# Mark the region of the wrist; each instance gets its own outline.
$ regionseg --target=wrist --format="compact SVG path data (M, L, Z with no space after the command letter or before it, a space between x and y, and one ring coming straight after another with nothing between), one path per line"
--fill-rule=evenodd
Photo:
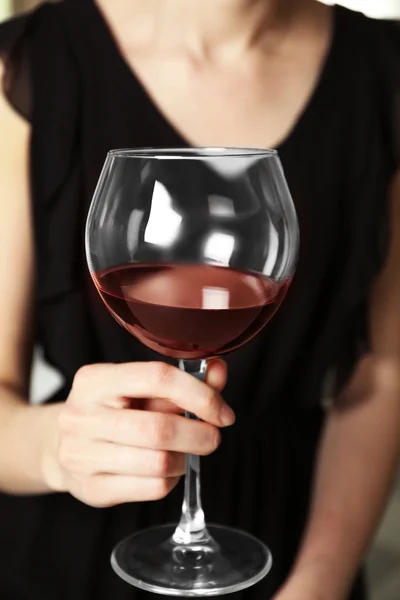
M66 491L63 482L62 470L59 464L57 456L59 439L58 432L58 420L62 405L58 403L41 406L37 408L41 413L37 415L38 423L38 429L40 432L40 450L39 454L41 479L49 492L62 492Z
M52 479L56 480L57 464L56 466L57 446L56 436L58 415L60 408L56 405L47 405L33 406L17 395L4 393L3 403L0 408L0 490L8 494L18 495L47 493L55 490L52 484Z
M32 405L24 404L19 409L15 417L14 425L15 437L18 431L19 447L19 459L21 473L18 478L21 483L21 492L25 493L25 481L27 486L26 492L45 493L60 491L61 473L57 460L57 449L58 445L57 422L61 406L57 404ZM20 492L17 486L16 493Z

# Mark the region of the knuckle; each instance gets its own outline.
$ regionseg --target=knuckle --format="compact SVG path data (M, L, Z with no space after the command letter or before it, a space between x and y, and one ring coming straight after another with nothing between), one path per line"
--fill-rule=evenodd
M120 447L116 456L116 460L117 466L121 469L123 473L132 473L134 470L135 464L134 449L126 447Z
M154 473L156 477L166 477L169 473L171 469L173 461L172 460L172 456L170 452L166 451L158 451L154 453Z
M206 434L205 455L211 454L219 447L221 440L221 434L218 428L211 425L207 427L208 430Z
M68 472L75 471L79 470L79 460L76 453L73 448L72 444L64 441L60 441L58 449L58 460L62 468Z
M77 409L72 407L70 404L66 403L61 410L57 420L58 430L61 434L65 436L77 434L80 428L80 413Z
M78 400L81 394L87 395L97 389L101 389L107 381L113 372L114 365L106 364L88 364L79 368L75 375L72 386L73 396L78 395Z
M159 478L154 480L150 494L150 500L159 500L165 498L169 493L171 489L170 482L165 478Z
M150 422L148 434L149 436L149 441L152 447L156 449L164 449L168 446L174 434L173 421L168 415L160 413L154 413Z
M125 438L126 436L130 436L131 432L132 425L131 420L127 418L127 414L126 410L114 410L110 415L106 415L106 419L109 418L109 423L112 428L118 436L121 436L121 438Z
M102 500L98 491L95 484L94 478L90 477L84 477L79 480L79 495L82 500L87 504L91 506L99 506L100 502L102 505Z
M217 396L217 394L214 389L208 388L204 396L203 405L208 414L214 414L218 405Z
M158 389L162 390L165 386L169 386L173 378L174 368L170 365L166 363L160 362L154 362L150 364L150 375L151 379L155 384Z
M104 485L99 485L99 482L96 477L84 477L80 482L80 496L85 503L96 508L104 508L113 506L117 503L114 497L111 489Z
M180 476L185 474L186 466L186 455L182 453L177 453L175 457L175 473L173 473L177 476Z
M69 459L65 441L61 440L60 440L58 444L57 453L57 458L59 463L61 467L68 470L68 467L67 467Z
M86 385L92 378L95 370L97 370L95 365L85 365L80 367L76 373L74 378L73 385L75 389Z

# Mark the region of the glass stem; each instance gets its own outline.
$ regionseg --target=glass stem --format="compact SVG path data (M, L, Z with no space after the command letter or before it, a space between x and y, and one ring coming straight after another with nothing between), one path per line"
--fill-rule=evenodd
M200 480L200 457L196 455L186 455L186 467L184 496L180 521L173 536L173 541L178 544L183 545L210 543L211 539L206 527L204 513L201 503ZM179 364L180 368L203 382L206 376L207 364L207 360L191 361L185 361L181 360ZM193 419L197 419L196 415L186 412L185 417Z

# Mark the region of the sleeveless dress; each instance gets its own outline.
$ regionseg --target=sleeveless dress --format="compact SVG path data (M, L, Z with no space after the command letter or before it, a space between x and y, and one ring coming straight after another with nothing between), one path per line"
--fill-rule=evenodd
M275 566L265 580L235 597L268 600L286 578L296 554L306 520L317 447L326 413L321 402L325 374L334 367L339 374L339 384L345 380L360 355L368 346L366 308L371 282L381 266L385 251L388 185L399 163L400 93L400 33L393 23L373 21L359 14L336 6L334 38L316 88L292 132L278 148L299 217L301 236L299 268L283 305L265 331L246 346L228 356L229 376L225 397L237 413L237 425L223 432L221 448L202 462L202 496L208 521L238 526L260 537L271 547ZM113 37L93 0L62 0L0 25L0 54L6 63L4 90L12 105L31 123L31 189L37 262L36 285L36 339L43 346L47 360L61 371L67 383L49 402L66 399L76 370L87 363L160 359L118 326L102 304L90 280L85 263L83 229L90 200L108 149L137 146L184 146L188 144L165 119L122 58ZM113 546L129 533L148 526L178 520L182 495L182 485L160 502L127 504L107 509L92 509L65 493L22 498L0 494L0 600L141 600L148 595L127 585L114 574L108 562ZM355 582L351 600L364 599L361 576Z

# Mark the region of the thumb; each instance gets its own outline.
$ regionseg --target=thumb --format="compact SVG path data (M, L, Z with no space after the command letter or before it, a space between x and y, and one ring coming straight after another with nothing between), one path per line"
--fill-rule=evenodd
M225 386L227 379L227 366L225 362L221 359L213 359L209 361L207 368L206 381L209 386L218 391L221 392Z

